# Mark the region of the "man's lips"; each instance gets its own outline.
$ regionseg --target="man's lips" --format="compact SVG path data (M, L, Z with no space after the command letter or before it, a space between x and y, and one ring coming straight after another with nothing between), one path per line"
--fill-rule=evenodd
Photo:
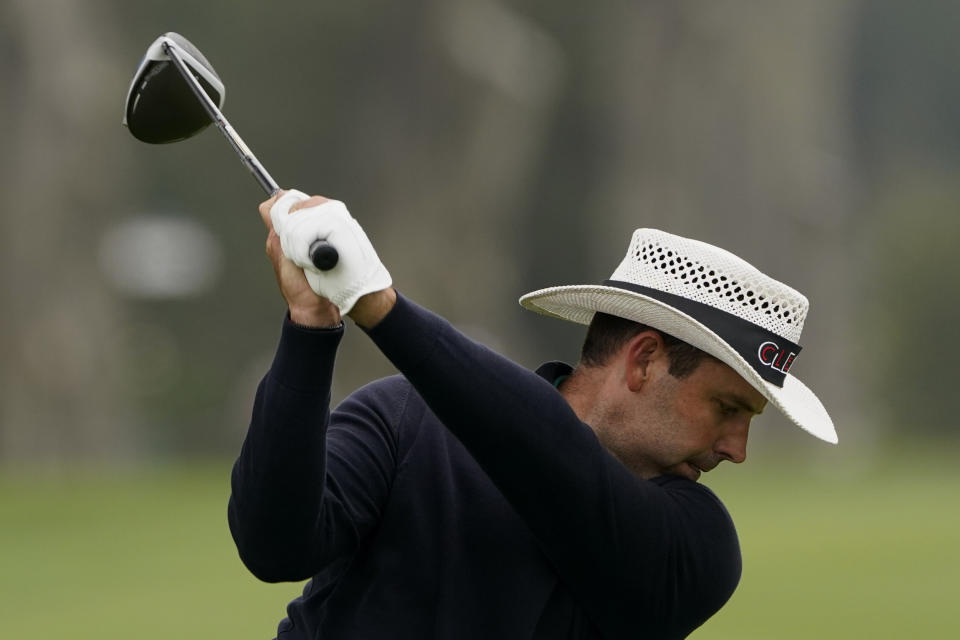
M690 461L684 461L663 472L668 475L674 475L684 477L695 482L699 479L702 474L710 471L716 467L719 462L698 463Z
M702 473L707 473L716 467L718 463L705 464L702 466L694 462L688 461L684 464L689 470L691 472L689 477L695 481L698 480Z

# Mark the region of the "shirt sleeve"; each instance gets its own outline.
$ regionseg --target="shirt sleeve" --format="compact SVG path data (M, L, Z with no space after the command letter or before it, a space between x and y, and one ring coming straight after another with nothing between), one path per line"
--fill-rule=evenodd
M252 573L266 582L299 581L316 574L336 560L350 556L377 523L392 482L396 458L396 413L402 410L403 398L386 392L383 385L369 385L351 395L331 414L329 407L334 361L343 330L308 329L292 323L286 318L273 364L257 389L251 422L232 474L228 521L241 558Z
M401 296L390 314L367 334L414 386L441 421L457 436L532 530L543 551L604 637L684 637L722 606L731 595L740 577L739 547L733 524L721 502L706 487L682 478L639 479L603 448L590 428L581 422L561 395L544 379L463 336L444 320Z

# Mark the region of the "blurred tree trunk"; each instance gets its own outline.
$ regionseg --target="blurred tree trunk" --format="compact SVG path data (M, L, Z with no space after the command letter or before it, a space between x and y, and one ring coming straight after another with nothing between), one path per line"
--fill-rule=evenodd
M382 222L390 237L404 238L403 251L395 253L395 263L410 293L423 299L431 298L453 315L459 324L502 330L515 310L511 304L517 293L517 257L531 240L515 233L519 219L528 214L526 193L541 161L564 80L566 60L561 45L536 21L497 0L436 0L422 18L428 29L427 45L434 49L430 64L437 66L425 74L422 98L427 110L453 109L457 119L455 128L426 118L427 129L403 132L411 137L399 145L410 150L410 161L384 171L382 186L401 192L395 212ZM396 100L382 102L380 108L386 111L396 108ZM391 121L390 117L373 115L368 121Z
M852 350L857 337L852 324L860 290L849 254L856 194L846 85L854 2L754 3L742 1L715 3L665 1L603 4L591 7L589 18L577 23L562 41L589 38L578 51L580 96L589 96L588 106L570 116L568 131L588 131L588 135L554 135L561 142L552 155L582 164L583 172L553 166L541 177L541 193L564 189L576 215L551 232L552 244L582 251L578 271L607 275L622 258L632 229L651 226L725 247L813 298L802 341L808 348L794 369L800 379L814 377L813 387L839 424L841 439L857 431L856 417L861 407L859 381ZM541 249L525 270L541 273L549 250ZM571 194L565 175L578 175L580 195ZM564 284L553 279L530 286ZM545 214L536 228L548 225ZM553 339L550 330L541 339Z
M124 188L123 158L112 141L119 133L123 87L113 85L118 58L110 56L111 15L93 2L11 0L3 10L3 77L11 79L0 107L5 130L0 178L5 210L0 222L0 296L5 302L0 321L3 357L0 361L0 459L6 464L44 459L50 462L110 455L132 447L132 435L125 429L118 372L118 310L97 273L96 251L103 203L112 201ZM133 60L121 59L120 68L132 67ZM116 114L103 122L102 113Z
M854 3L821 1L807 3L683 3L665 7L668 18L637 22L662 25L664 31L647 39L623 32L620 58L643 61L650 82L636 82L635 67L622 68L621 95L607 103L615 107L609 122L625 133L610 164L609 188L600 187L640 224L662 226L726 247L811 297L811 308L802 339L810 349L799 359L795 374L809 382L836 419L841 436L856 437L861 404L860 372L856 368L855 310L862 299L858 273L851 267L849 242L855 234L856 189L846 88ZM649 109L652 95L661 112L649 118L636 117Z
M289 10L302 30L324 25L322 40L294 37L268 4L239 3L229 24L207 10L182 28L206 50L232 89L231 117L281 182L345 198L370 234L401 290L528 365L547 357L574 358L581 329L521 312L514 300L530 288L605 279L622 256L632 228L650 225L724 246L813 297L796 373L809 378L846 435L860 402L851 324L859 290L846 255L856 183L851 175L845 87L852 0L846 2L766 3L657 0L640 3L511 3L500 0L423 0L411 3L311 4ZM136 145L120 127L122 99L136 61L116 38L155 37L155 25L193 6L182 0L128 4L14 0L0 6L0 77L9 78L0 106L6 145L0 181L6 196L0 231L0 341L0 459L113 455L134 450L151 429L182 425L185 439L216 418L227 369L262 349L261 331L275 331L276 292L261 260L251 259L253 225L235 222L253 188L213 132L187 146L144 154L130 167L127 150ZM97 267L98 236L132 193L136 201L202 216L234 249L219 297L155 305L123 304L105 288ZM140 315L191 354L181 383L151 396L165 411L139 405L152 376L133 376L147 359L130 354L170 350L149 343L127 316ZM338 389L348 391L388 367L355 330L338 366ZM229 43L271 41L270 57ZM278 100L269 87L297 86L296 98ZM187 158L203 164L203 180L183 166ZM197 327L197 317L218 328L216 339ZM178 404L182 388L196 393ZM246 385L239 404L248 412Z

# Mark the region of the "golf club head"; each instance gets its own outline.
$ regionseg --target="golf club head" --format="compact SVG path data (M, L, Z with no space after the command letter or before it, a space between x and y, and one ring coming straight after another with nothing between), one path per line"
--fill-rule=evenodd
M154 144L170 143L192 137L213 122L162 47L166 41L176 47L182 58L209 97L221 109L225 98L225 87L211 65L195 46L182 36L168 31L151 44L139 65L132 81L127 95L123 123L138 140Z

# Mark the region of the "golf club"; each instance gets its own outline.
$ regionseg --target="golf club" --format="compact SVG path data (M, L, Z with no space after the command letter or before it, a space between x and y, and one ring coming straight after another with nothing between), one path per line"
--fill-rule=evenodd
M150 45L135 73L127 95L123 123L138 140L153 144L173 143L194 136L214 122L268 196L274 196L280 188L221 112L225 94L225 86L209 62L197 48L184 37L174 32L169 32L162 35ZM336 249L324 240L317 239L310 245L309 254L314 265L324 271L334 268L340 258Z

